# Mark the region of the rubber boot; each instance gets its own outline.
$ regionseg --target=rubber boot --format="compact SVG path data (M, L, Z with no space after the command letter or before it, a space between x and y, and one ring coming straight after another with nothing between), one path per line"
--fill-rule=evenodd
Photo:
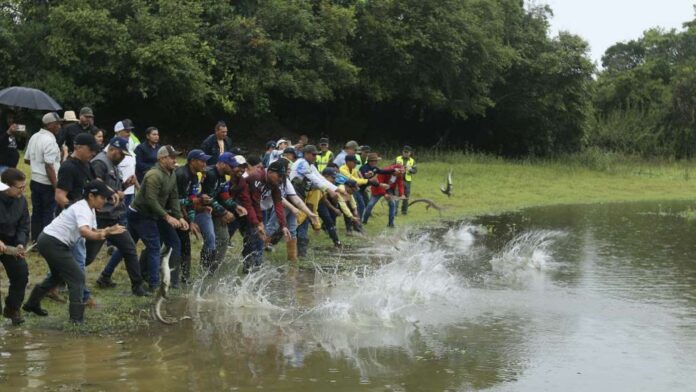
M298 238L297 240L297 244L298 256L302 258L308 257L307 256L307 252L309 243L309 239L307 238Z
M69 303L69 313L70 321L74 323L84 323L84 318L85 304L83 303Z
M292 239L287 241L286 240L287 257L289 262L297 263L298 259L298 240L296 239Z
M19 325L23 323L25 321L21 314L20 310L21 309L8 307L6 306L3 311L3 316L11 320L13 325Z
M33 313L39 316L48 316L48 312L42 308L40 303L42 298L49 292L37 285L33 289L26 303L21 307L24 311Z

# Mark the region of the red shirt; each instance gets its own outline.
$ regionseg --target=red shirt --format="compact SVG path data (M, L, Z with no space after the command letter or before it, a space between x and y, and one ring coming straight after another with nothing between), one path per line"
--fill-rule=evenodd
M389 188L388 189L398 196L404 195L405 190L404 189L403 174L378 174L376 177L380 184L388 184ZM371 194L375 196L383 196L388 192L380 186L371 186ZM393 170L397 168L403 169L403 166L399 164L394 164L383 168L383 170Z
M273 201L275 211L280 227L284 229L287 225L286 222L281 190L278 186L272 184L268 181L266 170L262 168L258 168L251 173L245 179L247 183L252 206L255 210L255 214L258 224L258 217L262 217L261 206L261 200L265 194L270 193Z

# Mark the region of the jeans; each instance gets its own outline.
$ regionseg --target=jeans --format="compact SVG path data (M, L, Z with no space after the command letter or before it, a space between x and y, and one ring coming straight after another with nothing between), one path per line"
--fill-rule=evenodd
M113 235L108 237L110 243L117 248L117 252L124 258L128 274L133 287L140 286L143 282L135 242L128 231L117 235ZM102 247L104 242L102 239L95 241L87 241L87 265L91 264L94 260ZM98 218L97 222L100 229L115 225L120 222L115 220L103 219ZM109 277L113 274L113 270L120 260L120 256L113 265L110 260L101 275Z
M78 264L86 277L86 240L82 237L80 237L75 244L72 249L72 254L75 260ZM87 301L92 296L85 283L83 291L83 301Z
M353 199L355 200L357 212L359 217L362 217L363 214L366 206L365 200L360 192L354 192L353 195Z
M215 238L215 229L212 217L210 213L203 212L201 213L197 213L194 219L194 223L195 223L199 226L202 238L203 238L203 248L212 251L216 249Z
M297 222L296 215L291 212L290 209L284 208L287 227L290 232L293 239L297 238L297 229L298 227ZM276 214L275 213L274 209L270 209L267 211L271 211L269 222L266 226L267 236L272 237L274 233L280 229L280 225Z
M214 272L217 268L221 266L225 259L227 251L227 247L230 237L231 226L237 228L237 219L230 224L225 224L220 216L213 219L216 251L214 260L212 260L212 264L204 266L210 270L208 271Z
M408 212L410 193L411 195L411 182L409 181L404 181L404 193L405 199L402 201L397 201L396 203L397 209L398 211L399 203L401 203L401 211L404 215Z
M374 207L378 202L383 195L373 195L370 200L366 208L362 218L363 224L367 224L370 216ZM388 200L389 212L389 217L388 226L393 227L394 225L394 221L397 209L396 206L396 202L393 200Z
M29 273L26 261L17 257L3 254L4 255L0 255L0 261L3 265L9 280L9 286L5 300L5 306L12 310L18 310L24 301L26 287L28 283L28 277Z
M36 241L39 235L43 230L53 219L56 206L54 191L53 186L39 183L34 181L30 181L31 200L32 204L31 227L32 240Z
M129 208L128 213L128 231L135 244L141 239L146 246L146 264L141 267L141 271L145 266L148 272L149 283L151 287L156 287L159 283L160 251L160 240L167 246L172 248L172 259L179 259L181 252L181 243L175 229L168 224L162 219L159 220L143 215ZM123 256L120 250L116 250L113 254L103 272L111 276Z
M42 257L45 259L49 267L50 273L38 286L47 291L65 282L68 286L69 300L71 304L83 303L83 292L85 284L85 273L75 261L71 249L66 245L57 239L51 236L42 233L37 240L37 248Z

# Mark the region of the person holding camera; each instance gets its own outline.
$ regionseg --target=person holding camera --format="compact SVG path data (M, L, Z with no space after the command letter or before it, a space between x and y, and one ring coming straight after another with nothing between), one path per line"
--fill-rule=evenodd
M25 132L27 126L18 124L15 121L14 112L8 111L6 114L7 129L2 131L0 134L0 174L9 168L16 168L19 161L19 154L17 138L18 133Z

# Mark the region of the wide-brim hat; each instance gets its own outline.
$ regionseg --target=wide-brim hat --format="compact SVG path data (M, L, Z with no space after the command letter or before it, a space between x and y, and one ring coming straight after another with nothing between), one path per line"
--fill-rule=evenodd
M79 120L76 116L75 111L69 110L71 111L66 111L64 112L63 121L66 122L78 122Z

